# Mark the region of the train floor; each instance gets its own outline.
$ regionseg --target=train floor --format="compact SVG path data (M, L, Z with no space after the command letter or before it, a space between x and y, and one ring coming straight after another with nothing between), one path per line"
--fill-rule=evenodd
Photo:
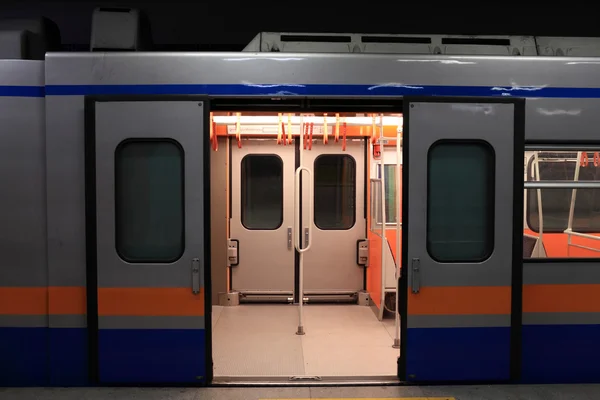
M392 348L395 331L393 319L378 320L370 307L355 305L327 305L309 304L304 306L304 323L305 335L296 335L298 323L298 308L294 305L242 305L234 307L213 306L213 360L215 381L255 377L261 380L288 380L292 377L313 377L341 379L359 378L392 380L396 378L399 349Z

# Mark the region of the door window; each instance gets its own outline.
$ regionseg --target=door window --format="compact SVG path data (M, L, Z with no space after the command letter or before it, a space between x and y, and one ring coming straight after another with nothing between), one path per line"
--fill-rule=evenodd
M492 254L494 243L494 214L495 156L493 148L485 142L439 141L431 146L428 153L427 168L428 189L427 198L427 248L431 257L438 262L482 262Z
M347 230L353 227L356 219L356 162L351 156L345 155L330 154L318 156L314 162L314 223L321 230Z
M241 221L244 227L250 230L276 230L283 224L283 161L278 155L251 154L244 157L241 162Z
M119 144L115 152L115 182L116 250L120 257L126 262L162 263L173 262L179 259L184 251L184 156L182 147L173 140L127 140Z

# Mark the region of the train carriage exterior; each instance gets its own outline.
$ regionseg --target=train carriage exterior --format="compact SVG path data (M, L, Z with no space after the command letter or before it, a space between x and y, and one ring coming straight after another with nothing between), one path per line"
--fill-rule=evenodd
M0 94L2 126L2 267L0 271L0 385L39 386L210 384L213 378L213 343L211 306L219 294L214 282L219 276L226 292L237 284L249 293L269 283L226 263L229 256L254 267L276 257L297 265L295 245L305 238L288 207L279 216L277 237L265 228L244 238L243 216L225 232L229 209L242 195L244 161L248 154L272 155L272 165L282 165L281 185L294 194L297 147L250 142L215 126L212 115L246 104L255 112L281 113L284 129L288 113L317 113L329 105L343 111L402 114L402 213L402 244L387 236L391 260L402 259L398 301L402 328L397 370L399 382L599 382L600 277L595 238L600 228L587 218L598 210L594 198L600 116L600 75L595 58L573 57L446 56L382 54L93 52L89 53L48 53L44 61L0 60ZM308 221L313 247L303 253L304 261L322 270L355 251L360 256L361 229L372 262L382 262L385 244L372 237L371 201L373 137L361 133L328 155L352 158L354 198L358 216L340 236ZM363 275L340 274L348 280L334 289L365 290L375 302L385 288L370 281L376 270L368 267ZM302 305L304 293L321 294L307 267L306 290L300 296L291 277L280 274L282 295ZM317 166L323 138L317 135L313 151L302 151L306 165ZM231 189L220 189L226 150L231 153ZM169 214L157 231L142 207ZM568 215L560 221L540 217L545 203L554 204L545 211ZM568 203L576 188L587 203ZM305 140L304 131L298 131L288 144ZM452 243L451 237L469 239L471 244ZM336 251L336 241L355 245ZM572 182L574 169L587 177ZM552 200L552 191L562 191L562 200ZM552 225L542 238L542 224ZM160 156L160 165L146 161ZM285 204L299 200L290 194Z

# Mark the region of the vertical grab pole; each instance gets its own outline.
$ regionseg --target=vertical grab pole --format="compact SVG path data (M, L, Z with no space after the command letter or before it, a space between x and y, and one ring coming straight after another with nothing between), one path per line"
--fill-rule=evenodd
M303 170L309 175L308 186L309 184L309 197L310 199L308 209L309 207L308 241L307 246L301 249L301 236L299 227L299 223L295 224L296 226L296 242L295 240L296 249L299 253L299 292L300 297L299 306L299 323L296 335L305 335L303 324L303 303L304 299L303 288L303 273L304 253L310 249L312 241L312 227L313 215L312 200L313 196L312 171L304 166L300 166L296 170L295 176L296 192L300 193L300 177ZM295 221L299 222L299 201L295 200L296 216Z
M402 127L398 125L396 135L396 156L397 161L396 166L396 218L396 269L395 280L396 285L395 308L395 336L392 348L400 349L400 327L399 300L400 295L399 280L401 277L401 253L400 249L401 245L401 217L402 213L401 206L401 194L400 190L402 182L401 177L402 154L401 139Z
M303 283L304 252L308 251L311 247L312 237L313 205L312 207L313 195L313 189L312 174L311 170L303 166L303 155L304 129L303 118L301 115L300 128L300 138L302 138L302 143L300 143L300 165L295 172L294 220L295 240L295 247L299 254L299 303L298 307L299 313L298 317L299 319L296 334L301 335L305 334L303 323L303 304L304 300ZM304 248L301 247L301 240L302 236L301 232L300 209L300 197L302 194L300 190L300 180L303 170L307 173L309 177L308 183L309 191L309 200L308 207L309 211L308 226L308 240Z
M572 228L573 224L574 212L576 202L577 194L577 189L573 187L572 191L568 222L567 233L568 242L567 240L567 255L570 256L570 250L572 242ZM574 180L576 183L579 179L580 171L582 160L582 156L583 152L579 151L577 155L576 167L574 175ZM541 225L540 230L541 232ZM538 169L539 172L539 166Z
M381 191L381 207L382 229L381 262L381 298L379 314L379 321L383 320L384 307L385 301L386 273L386 249L387 245L386 228L386 213L385 206L386 202L385 195L385 165L384 160L385 156L384 145L384 137L383 114L380 114L380 133L379 137L380 151Z
M541 189L538 188L536 191L537 195L538 216L539 234L538 238L539 244L537 247L537 257L540 257L540 252L543 245L543 217L542 198ZM534 166L535 180L539 182L541 179L539 167L539 152L535 150L534 155ZM571 237L568 235L569 241Z

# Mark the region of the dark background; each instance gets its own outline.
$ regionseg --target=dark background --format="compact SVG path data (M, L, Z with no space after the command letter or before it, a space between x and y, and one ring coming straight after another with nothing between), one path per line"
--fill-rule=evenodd
M600 17L588 8L577 7L574 3L542 3L535 5L526 5L504 2L479 2L475 4L464 2L444 2L432 1L408 2L372 0L367 2L259 1L242 1L218 0L207 2L191 0L187 2L119 2L4 0L0 2L0 18L43 16L50 18L60 27L63 45L89 45L92 10L98 6L121 6L144 9L150 20L155 44L167 49L239 51L260 31L288 32L394 33L433 34L570 36L600 36Z

